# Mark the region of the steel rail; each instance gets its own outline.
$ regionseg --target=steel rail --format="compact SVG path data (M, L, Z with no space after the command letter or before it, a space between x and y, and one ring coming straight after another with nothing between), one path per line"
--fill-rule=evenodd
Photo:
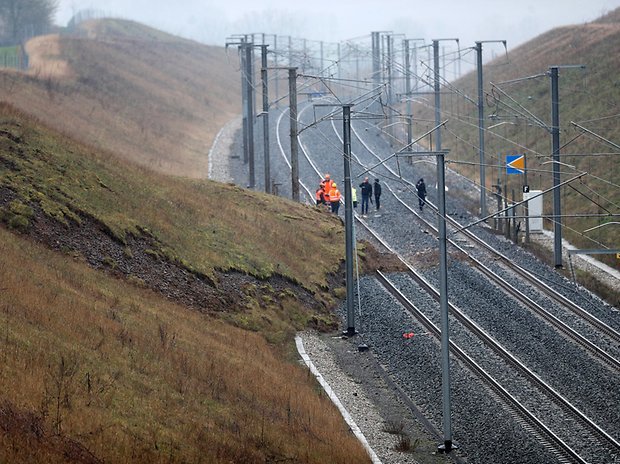
M482 367L453 341L449 341L450 351L496 394L510 410L513 416L525 422L547 448L566 462L587 464L587 461L583 458L524 406ZM430 333L439 341L442 331L400 291L381 271L377 271L378 280L388 293L394 296L408 312L412 314L424 327Z
M488 244L471 231L466 229L461 231L465 236L478 244L497 257L501 259L503 263L533 286L572 312L586 321L593 327L607 336L617 343L620 343L620 333L593 315L583 308L542 281L526 269L520 266L510 259L505 255ZM368 152L376 158L381 159L365 142L352 125L352 131ZM459 229L463 226L449 216L446 219L450 224ZM437 212L437 207L427 199L426 203L430 206ZM388 166L384 165L385 169L394 175L398 175ZM410 208L414 215L422 219L422 217L414 210ZM412 183L403 178L408 185L413 186Z
M620 443L596 424L577 408L507 350L498 342L453 304L449 303L450 313L469 330L506 361L512 365L525 376L539 389L570 414L591 430L596 436L600 437L613 447L616 451L620 453ZM414 280L437 301L439 300L439 291L431 284L416 270L374 230L364 222L360 220L360 222L373 237L390 252L394 253L407 269Z
M466 256L483 274L496 283L505 291L533 310L549 323L572 339L610 367L620 371L620 361L592 342L562 321L490 269L452 239L448 239L451 245ZM592 326L616 342L620 343L620 334L612 328L538 279L522 267L517 265L500 252L489 245L470 231L464 231L468 237L495 255L499 257L514 271L524 278L528 283L541 290L556 301L587 321ZM388 188L395 198L428 227L437 234L437 227L425 219L420 215L409 205L387 184ZM362 140L357 131L353 130L356 136L364 146L374 157L379 158L369 146ZM453 219L448 216L447 220L455 226L459 224ZM387 166L383 166L391 173L397 175Z
M544 381L522 363L463 313L450 303L450 312L471 331L481 338L499 354L503 358L528 378L542 391L553 399L559 405L591 430L595 436L600 437L611 445L615 450L620 451L620 443L608 434ZM429 283L395 250L383 239L362 219L356 213L355 218L377 241L389 251L396 255L409 271L420 282L423 287L435 289L431 293L435 299L439 297L437 290ZM308 160L315 171L320 176L318 169L311 160L306 149L300 141L300 146L304 155ZM581 457L576 456L577 462L584 462ZM535 418L537 422L541 421Z

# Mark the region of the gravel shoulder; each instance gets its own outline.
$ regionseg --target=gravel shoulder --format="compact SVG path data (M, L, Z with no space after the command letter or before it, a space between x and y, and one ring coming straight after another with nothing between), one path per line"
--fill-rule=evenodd
M384 464L434 464L453 462L449 457L436 453L437 446L440 442L440 437L426 430L409 406L400 394L387 384L384 372L374 355L369 351L360 352L357 347L364 341L358 337L346 338L337 333L321 334L314 332L304 332L299 334L303 341L306 352L358 426L377 455ZM410 448L398 451L399 445L403 448Z

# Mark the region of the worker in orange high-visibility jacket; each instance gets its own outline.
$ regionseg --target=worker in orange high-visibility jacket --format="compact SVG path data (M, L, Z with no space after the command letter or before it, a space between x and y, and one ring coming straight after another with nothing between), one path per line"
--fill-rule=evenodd
M328 185L327 184L325 188L323 191L324 205L325 203L328 207L331 206L330 201L330 195L331 187Z
M327 194L331 188L331 186L332 182L330 178L330 174L326 173L324 178L321 182L320 185Z
M340 204L341 196L340 192L337 188L337 184L335 182L331 184L331 189L329 193L329 200L331 204L331 212L335 214L338 214Z
M325 191L322 184L321 184L315 193L316 205L318 206L326 203L325 196Z

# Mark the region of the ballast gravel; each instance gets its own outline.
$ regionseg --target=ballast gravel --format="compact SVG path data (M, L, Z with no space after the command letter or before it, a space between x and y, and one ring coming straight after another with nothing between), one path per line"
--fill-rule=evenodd
M370 277L360 279L362 305L358 317L360 335L344 341L337 335L302 334L307 352L367 437L370 444L384 462L451 462L446 456L434 454L442 435L425 432L408 405L380 374L380 367L433 425L436 431L441 431L441 375L438 343L426 335L420 326L404 313L399 304ZM454 440L462 446L456 454L470 463L557 463L557 456L538 442L527 427L515 420L493 394L456 361L451 361ZM436 252L436 240L392 197L386 184L391 186L413 206L417 208L417 200L411 189L395 183L387 171L378 168L367 175L380 177L384 184L381 211L372 210L365 220L405 256L424 267ZM504 310L504 303L494 288L487 289L469 284L474 277L464 264L451 265L450 286L464 306L479 299L472 309L477 309L485 324L516 351L524 347L517 333L533 324L542 331L545 325L515 311L506 321L490 319L486 306ZM620 327L620 315L617 310L561 276L527 252L494 233L486 225L475 228L489 243L584 306L594 314L614 327ZM321 170L342 178L341 144L328 121L320 127L307 130L301 136L302 148L307 150ZM585 409L589 408L602 420L611 419L603 407L609 392L597 396L596 389L576 381L582 378L555 366L550 372L550 380L569 393ZM464 224L477 220L466 210L474 204L477 193L469 181L448 171L447 213ZM247 185L248 167L242 159L239 133L227 142L227 149L214 150L213 165L227 165L219 172L229 172L222 180ZM393 160L392 165L412 182L422 176L426 179L430 201L437 202L434 168L430 163L410 164ZM273 176L280 195L290 197L290 169L279 151L277 137L271 137L271 163ZM561 354L564 340L552 330L549 334L528 334L534 343L540 337L540 346L526 353L543 373L545 369L544 351L548 348ZM420 438L416 453L395 452L395 435L385 432L401 424L414 440ZM574 373L582 371L577 365L585 365L585 371L612 387L618 382L608 378L597 364L587 366L588 359L580 354L569 362ZM393 151L381 137L366 136L373 130L358 129L368 146L385 158ZM319 178L300 152L300 178L313 190ZM370 165L378 162L354 136L352 150L361 162ZM421 292L409 288L418 304L424 305L429 314L437 313L436 304ZM262 142L257 140L256 177L257 189L262 189ZM354 179L363 174L363 167L355 162L353 168ZM359 343L369 344L370 352L360 353L356 348ZM436 215L427 207L422 214L435 222ZM287 136L288 124L281 124L281 140ZM359 227L355 227L359 238L371 238ZM610 424L614 431L620 429L616 415ZM406 340L402 336L407 330L418 335ZM432 269L426 269L427 275L433 281L436 277ZM273 122L283 113L279 110L273 112ZM311 203L311 199L303 196L303 202ZM340 311L344 325L344 306ZM222 156L231 158L221 163Z

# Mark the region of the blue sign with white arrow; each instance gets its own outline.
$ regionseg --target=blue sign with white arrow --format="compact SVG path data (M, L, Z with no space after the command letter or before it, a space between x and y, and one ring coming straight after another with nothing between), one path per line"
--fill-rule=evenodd
M519 155L506 155L506 174L523 174L525 171L525 157L524 153Z

